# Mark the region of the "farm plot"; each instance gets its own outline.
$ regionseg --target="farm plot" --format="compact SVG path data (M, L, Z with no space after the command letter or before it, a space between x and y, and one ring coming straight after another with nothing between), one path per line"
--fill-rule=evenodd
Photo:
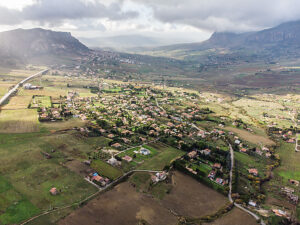
M19 109L17 110L2 110L0 114L0 133L20 133L31 132L35 132L39 131L39 124L37 111L32 109Z
M123 158L121 157L127 156L131 156L129 157L133 158L133 161L129 163L131 167L135 167L150 159L159 153L158 152L156 149L149 147L151 146L143 145L144 146L140 147L133 148L118 155L118 157ZM143 149L147 151L149 151L150 152L146 155L140 153L141 149Z
M30 104L32 97L33 96L15 96L11 98L10 99L8 103L1 108L4 110L10 110L23 109L27 109Z
M48 108L52 106L51 100L49 96L33 96L31 103L31 108L36 108L40 107L40 108L44 107Z
M121 176L122 174L122 172L118 169L101 160L93 160L91 166L94 169L101 175L109 178L110 179L114 180Z
M155 199L147 194L140 192L129 182L122 183L118 185L111 190L92 200L88 204L72 213L57 224L62 225L78 225L83 223L87 223L91 225L111 225L120 224L127 225L138 224L142 222L146 224L165 225L173 225L178 224L178 218L171 213L171 211L175 212L183 216L196 218L216 212L220 208L227 203L227 198L211 189L198 182L192 178L176 171L172 177L171 191L165 194L162 199ZM149 174L144 173L136 177L140 178L138 183L145 182L151 178Z
M60 225L78 225L83 224L96 225L114 225L118 224L127 225L139 224L139 222L145 221L148 223L158 225L176 225L178 222L176 217L167 209L163 207L154 199L146 195L137 192L135 188L127 182L118 185L112 190L104 193L104 194L89 202L88 204L72 213L64 219L57 223Z
M5 178L2 176L0 176L0 206L1 204L0 210L0 223L3 224L12 224L16 222L17 221L21 221L36 214L40 212L40 210L35 206L21 194L17 192L10 182ZM6 209L5 213L1 213L2 209Z
M194 218L198 218L207 215L212 214L215 212L227 203L227 198L221 194L206 186L192 178L180 172L176 171L172 177L172 181L173 187L169 194L164 197L162 201L162 205L167 208L169 208L181 215Z
M148 145L151 149L155 149L158 153L148 160L146 161L138 167L139 169L158 170L162 170L166 165L170 165L171 162L177 158L182 156L186 153L185 152L159 142L157 143L152 143Z
M258 173L259 177L265 177L266 167L267 163L268 165L269 160L263 158L251 156L244 153L236 152L234 152L235 157L236 161L242 165L241 170L242 173L246 175L248 175L248 169L253 168L254 168L258 169Z
M260 135L254 134L245 130L240 129L232 127L225 127L224 129L235 133L241 138L251 143L256 144L271 145L275 145L274 141L273 141L266 137L262 135Z
M262 121L267 124L270 123L277 123L278 125L279 126L284 127L288 127L292 125L293 125L292 118L292 117L284 107L284 106L276 102L247 99L241 99L232 103L234 105L241 108L246 111L248 115L254 118L258 121Z
M0 224L18 224L22 221L42 211L48 210L54 207L58 207L77 202L96 192L96 188L87 182L80 176L60 164L65 158L58 159L60 149L54 148L57 153L50 159L44 158L42 152L47 152L54 147L48 144L56 140L58 147L64 142L64 148L71 148L74 146L80 146L81 142L66 135L64 136L48 135L48 133L24 133L22 134L0 134L0 192ZM59 193L55 196L50 195L49 191L52 187L56 187ZM87 149L88 145L83 148Z

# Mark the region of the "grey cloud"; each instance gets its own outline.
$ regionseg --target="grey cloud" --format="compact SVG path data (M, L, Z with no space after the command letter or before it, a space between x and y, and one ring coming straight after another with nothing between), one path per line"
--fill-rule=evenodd
M98 1L90 2L92 1L72 0L37 0L35 4L27 6L21 11L3 8L4 7L0 8L0 24L15 24L19 23L23 21L31 21L38 22L41 24L47 23L50 24L59 24L66 20L76 20L88 18L107 18L113 20L122 20L137 17L138 13L133 11L123 12L121 7L122 1L113 2L107 6Z
M0 24L3 25L13 25L18 23L22 21L21 20L18 15L18 11L5 8L6 7L0 7Z
M163 22L169 23L186 24L199 28L211 31L242 31L255 30L276 25L283 22L300 19L299 9L300 9L300 0L162 0L154 0L150 1L146 0L131 0L152 8L155 18Z

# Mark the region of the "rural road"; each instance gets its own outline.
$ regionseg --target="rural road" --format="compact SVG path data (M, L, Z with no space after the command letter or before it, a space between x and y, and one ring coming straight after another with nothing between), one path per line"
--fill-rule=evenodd
M21 81L17 84L3 96L0 100L0 106L7 100L8 100L10 96L16 92L20 86L21 85L28 81L29 80L37 76L41 75L49 70L47 69L44 70L39 72L28 77Z
M228 198L231 203L233 203L232 194L232 178L233 174L234 160L234 152L231 144L229 144L230 153L231 161L230 178L229 185L229 189ZM260 220L260 217L256 215L256 214L245 208L239 204L234 202L234 206L235 206L240 209L254 217L257 221ZM260 222L261 225L266 225L262 219Z

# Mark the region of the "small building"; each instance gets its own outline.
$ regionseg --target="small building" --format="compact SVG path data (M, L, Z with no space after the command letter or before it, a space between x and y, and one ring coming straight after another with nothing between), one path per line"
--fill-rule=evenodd
M197 156L197 151L193 150L195 151L192 151L187 154L189 158L193 158Z
M131 157L127 155L126 154L123 158L122 156L122 159L128 162L131 162L132 161L132 157Z
M221 169L221 167L222 167L220 163L215 163L213 166L213 168L217 169Z
M99 177L98 173L94 173L92 176L91 180L93 181L102 182L100 181L104 180L100 175Z
M54 187L50 189L50 194L53 195L57 195L58 193L57 188Z
M242 148L241 147L240 152L245 153L247 152L247 149L246 148Z
M211 151L210 149L205 149L200 151L202 155L203 154L207 156L208 155L210 155Z
M213 179L214 179L216 175L216 171L212 170L208 175L208 178Z
M248 202L248 205L255 207L257 206L257 203L251 200Z
M249 170L248 168L248 172L253 175L256 176L258 176L258 170L254 168L250 168Z
M111 147L120 148L121 146L121 144L117 143L114 144L110 146L113 146Z
M108 160L107 159L107 163L113 166L119 166L121 164L118 160L113 157L111 158Z
M151 153L148 149L142 148L141 147L140 153L143 155L150 155Z
M163 172L157 172L155 175L151 176L152 182L155 183L165 180L167 178L167 174L164 170Z

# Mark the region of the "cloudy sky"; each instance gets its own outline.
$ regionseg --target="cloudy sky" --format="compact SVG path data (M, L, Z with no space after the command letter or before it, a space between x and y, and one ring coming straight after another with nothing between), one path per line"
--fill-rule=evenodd
M0 31L8 30L18 28L26 28L41 27L49 29L71 32L75 37L90 37L137 34L157 37L168 40L172 43L199 41L206 39L215 31L229 31L240 32L257 30L270 27L288 21L300 19L300 0L0 0Z

